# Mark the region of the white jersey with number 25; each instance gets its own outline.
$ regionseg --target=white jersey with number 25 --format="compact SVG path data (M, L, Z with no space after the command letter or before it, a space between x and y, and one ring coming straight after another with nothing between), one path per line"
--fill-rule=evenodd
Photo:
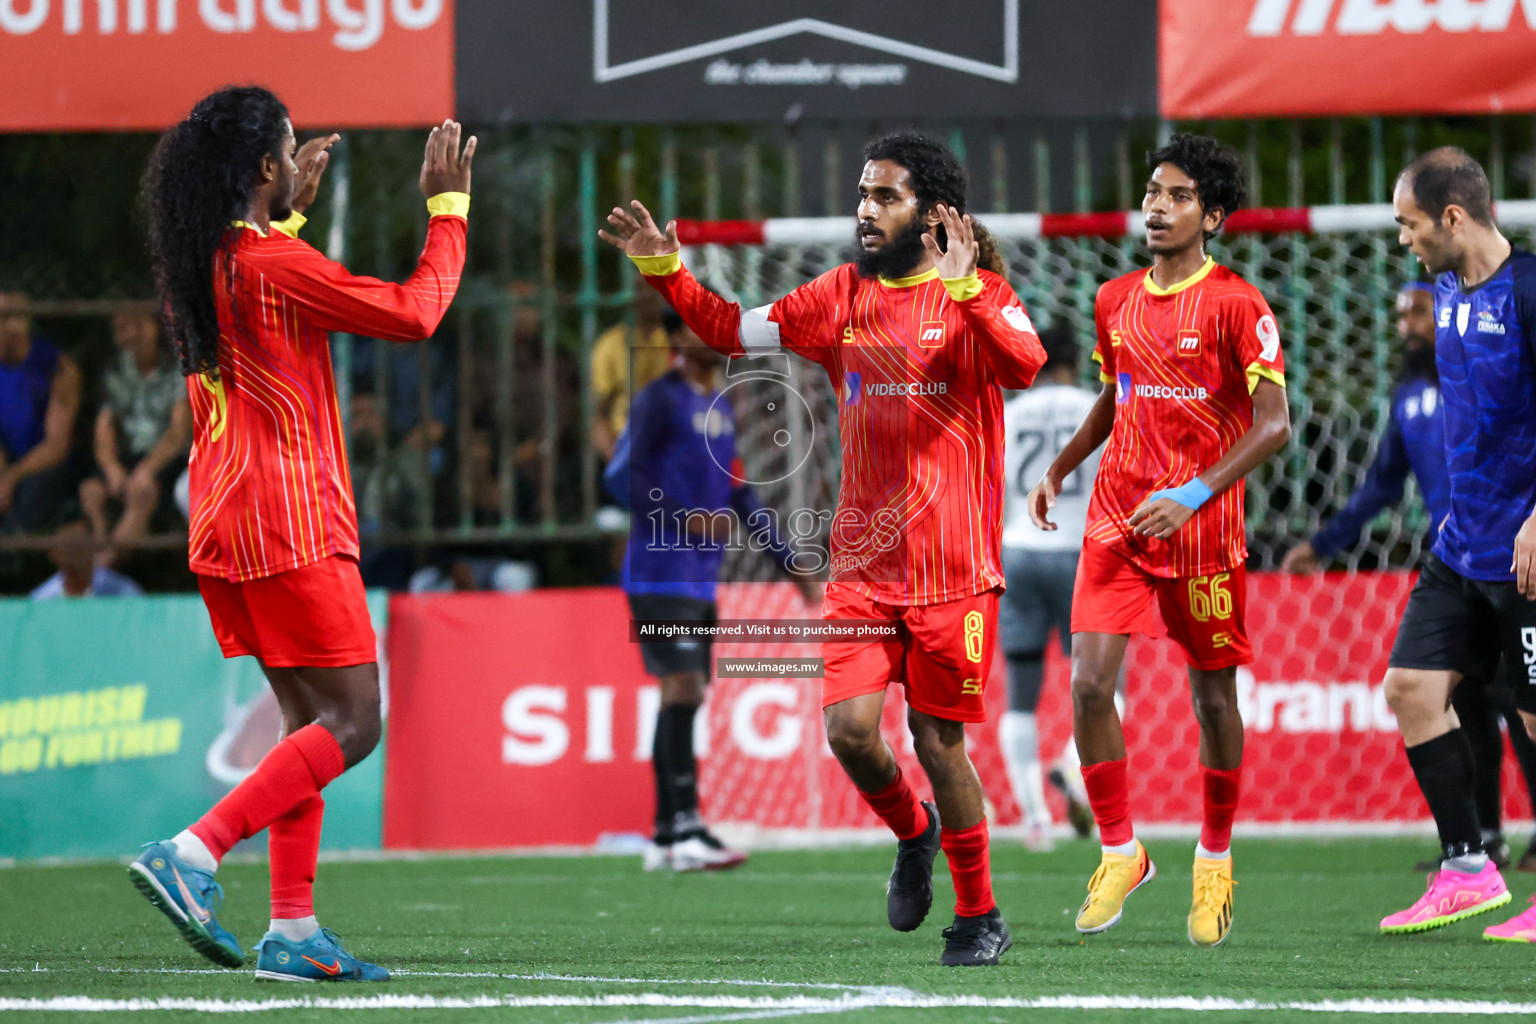
M1060 527L1054 531L1042 531L1029 520L1025 498L1076 431L1096 400L1096 395L1076 386L1053 384L1030 388L1007 402L1004 409L1006 492L1003 546L1045 551L1079 550L1082 546L1089 499L1103 446L1066 477L1049 518Z

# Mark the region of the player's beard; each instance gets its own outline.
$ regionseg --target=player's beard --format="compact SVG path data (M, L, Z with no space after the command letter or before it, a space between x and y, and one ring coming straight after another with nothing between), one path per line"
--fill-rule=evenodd
M1438 380L1435 348L1434 343L1412 338L1404 347L1403 369L1404 375L1410 377L1426 377L1433 380Z
M926 229L924 222L923 211L919 211L898 233L879 248L874 250L862 250L862 238L856 232L855 241L860 248L854 261L859 275L868 278L882 277L888 279L897 279L910 275L927 253L922 238Z

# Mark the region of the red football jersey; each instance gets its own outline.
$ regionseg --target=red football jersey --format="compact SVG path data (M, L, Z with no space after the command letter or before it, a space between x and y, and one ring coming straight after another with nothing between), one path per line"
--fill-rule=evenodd
M1253 423L1252 389L1264 378L1284 386L1284 365L1276 321L1262 294L1237 274L1209 259L1196 275L1164 291L1144 269L1113 279L1099 289L1095 306L1097 342L1094 354L1104 382L1116 387L1115 418L1090 501L1085 537L1124 551L1150 574L1167 577L1199 576L1241 565L1246 556L1243 480L1211 498L1168 540L1135 536L1127 520L1154 490L1180 486L1220 459Z
M946 602L1001 586L1000 543L1003 506L1003 388L1027 388L1044 362L1044 351L1018 298L1003 278L984 270L968 284L941 281L936 270L895 281L862 278L851 263L833 269L766 307L745 312L703 288L686 269L647 278L673 305L691 328L713 348L732 355L760 355L786 349L823 365L837 393L842 456L838 508L831 523L830 580L888 605L921 605Z
M464 262L467 221L462 214L432 216L416 270L403 285L355 275L281 229L265 234L243 224L230 247L216 255L215 294L220 335L218 378L198 374L187 378L194 428L190 459L189 563L194 572L238 582L277 574L337 554L358 555L357 521L331 361L328 331L340 331L400 341L419 340L432 335L456 292Z

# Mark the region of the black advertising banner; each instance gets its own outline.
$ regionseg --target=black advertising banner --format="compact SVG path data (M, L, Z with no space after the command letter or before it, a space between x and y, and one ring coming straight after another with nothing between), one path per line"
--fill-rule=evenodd
M569 0L556 4L517 0L458 0L457 83L459 116L468 120L514 122L585 121L597 122L795 121L801 118L1132 117L1156 114L1156 0L970 0L939 4L929 0L766 0L750 3L715 0Z

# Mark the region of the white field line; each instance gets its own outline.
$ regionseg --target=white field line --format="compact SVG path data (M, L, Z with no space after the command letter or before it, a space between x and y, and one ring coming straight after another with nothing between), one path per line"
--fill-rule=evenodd
M541 972L537 973L469 972L391 970L392 977L479 979L612 984L622 985L713 986L784 988L803 990L826 990L879 996L911 994L909 989L893 986L868 986L827 983L775 981L766 979L740 979L722 978L676 979L574 975ZM238 976L239 970L215 968L169 968L43 967L39 964L31 968L0 968L0 974L85 973L165 975L213 975Z
M1536 1015L1536 1003L1416 999L1363 999L1274 1002L1198 996L1149 997L1097 995L1042 996L1033 998L903 994L847 994L834 998L807 996L773 997L693 996L635 993L585 997L574 996L488 995L465 997L385 994L353 997L234 1000L200 998L107 999L83 996L60 996L24 999L0 998L0 1012L153 1012L246 1013L288 1010L422 1010L506 1008L611 1008L622 1007L714 1009L772 1013L798 1011L806 1014L847 1012L874 1009L1048 1009L1094 1011L1138 1011L1200 1013L1296 1011L1370 1015L1408 1014L1430 1016Z
M639 1018L625 1018L606 1022L602 1024L723 1024L723 1022L815 1015L847 1011L834 1011L793 1009L791 1010L770 1010L720 1014L711 1014L664 1018L643 1017Z

